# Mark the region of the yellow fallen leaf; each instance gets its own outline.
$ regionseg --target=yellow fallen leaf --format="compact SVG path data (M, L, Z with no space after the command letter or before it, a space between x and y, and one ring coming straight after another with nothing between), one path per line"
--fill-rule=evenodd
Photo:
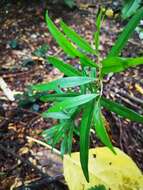
M23 147L19 149L19 153L20 155L27 154L29 152L29 148L27 147Z
M71 156L67 155L64 156L64 173L65 179L68 185L70 190L86 190L96 185L103 185L105 186L107 190L143 190L143 176L141 172L131 158L120 150L121 149L115 148L117 155L113 154L108 148L104 147L101 148L89 149L89 171L90 183L87 183L81 169L80 162L79 153L72 153Z
M139 84L135 84L135 87L137 91L143 95L143 89Z
M107 9L105 13L106 16L110 18L112 18L114 14L114 13L112 9Z

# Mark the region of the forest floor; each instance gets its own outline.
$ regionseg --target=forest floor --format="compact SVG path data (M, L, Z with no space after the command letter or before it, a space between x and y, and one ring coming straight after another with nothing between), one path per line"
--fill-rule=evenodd
M92 7L86 7L86 9L71 9L61 6L35 4L24 1L23 3L9 3L0 6L0 75L7 83L10 89L14 91L23 93L28 85L51 80L61 77L63 74L56 69L53 69L51 65L41 58L35 52L38 48L44 45L47 49L46 55L56 55L66 60L68 59L55 42L47 28L44 19L44 9L48 9L50 15L57 25L61 18L90 42L93 40L93 33L95 30L95 24L96 14L101 2ZM40 135L43 130L52 126L56 122L52 120L45 120L41 118L40 113L47 108L47 104L43 104L36 102L25 107L19 107L17 101L11 102L7 100L2 91L0 91L0 190L13 189L22 189L25 183L31 183L30 189L63 189L67 189L63 182L62 167L62 159L58 156L50 152L46 147L38 143L45 140ZM106 77L104 81L104 95L133 109L143 115L143 103L137 100L143 100L143 65L121 73ZM105 116L110 126L109 131L113 144L121 149L131 157L143 172L143 125L120 118L104 109ZM118 4L104 3L105 7L114 9L114 14L112 18L107 18L102 27L100 49L102 57L105 57L110 48L113 44L117 36L126 24L126 22L121 21L120 13L118 10ZM124 57L134 57L143 54L143 41L141 41L135 32L134 35L129 41L122 54ZM73 151L79 151L78 139L74 140ZM91 142L92 146L101 146L100 141L96 139ZM34 143L35 139L40 141Z

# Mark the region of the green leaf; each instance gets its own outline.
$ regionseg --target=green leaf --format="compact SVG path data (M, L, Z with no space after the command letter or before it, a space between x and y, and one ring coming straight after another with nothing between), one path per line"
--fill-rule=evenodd
M70 117L70 116L63 112L50 112L50 113L46 111L42 113L42 117L47 118L60 119L69 119Z
M49 30L57 42L64 51L66 53L70 56L73 57L78 57L82 54L66 39L66 38L60 31L52 21L49 17L48 14L48 12L46 12L45 19L46 17L46 22Z
M69 129L67 143L67 145L68 149L67 147L68 151L68 154L71 154L72 146L73 132L75 126L74 125L72 121L71 122L69 125Z
M32 86L32 90L41 91L56 90L58 88L69 88L78 86L82 85L95 81L95 78L85 77L64 77L66 78L61 78L57 80L51 81L53 82L39 84L35 85Z
M139 7L142 0L124 0L124 6L122 10L122 15L124 19L129 17L133 15L137 10Z
M52 128L47 129L42 132L42 136L46 139L52 138L54 135L59 129L59 128L63 127L63 123L62 125L60 124L56 125L51 127Z
M65 134L64 136L61 144L61 150L60 148L61 154L61 155L65 155L63 154L67 153L68 149L68 138Z
M42 135L47 142L47 143L52 145L54 147L58 142L59 144L59 142L63 136L63 132L66 122L63 122L59 124L54 126L49 129L45 130L42 134Z
M68 153L68 147L69 149L68 144L68 138L67 133L69 132L69 128L72 124L73 126L73 124L72 120L65 120L67 121L63 121L61 124L61 129L60 127L56 135L54 136L53 137L54 141L53 142L53 146L54 146L58 143L59 143L60 140L62 140L61 147L61 153L62 155L66 153Z
M50 63L55 67L57 68L67 76L81 76L81 72L77 70L72 66L69 64L64 63L63 61L58 59L58 58L51 56L50 56L47 58Z
M62 125L64 126L59 129L61 130L58 130L56 134L55 134L51 140L52 140L52 144L51 142L53 148L54 147L55 147L56 144L61 143L59 142L63 139L64 129L65 125Z
M131 58L115 57L111 57L104 59L102 62L102 72L103 74L107 74L111 72L115 73L118 72L124 71L126 69L130 67L139 66L137 65L143 64L143 57Z
M80 131L80 160L82 169L85 177L88 182L89 182L88 164L88 157L89 143L89 139L90 129L92 121L93 112L94 108L94 101L90 101L92 102L87 103L84 109L82 118L81 122Z
M123 105L107 99L103 97L102 97L101 101L101 105L107 109L113 112L114 112L119 115L123 117L132 120L130 121L135 121L141 123L143 123L143 116L132 110L128 108Z
M75 49L75 46L70 43L63 34L64 33L61 33L49 17L47 12L46 15L46 22L51 33L56 40L57 42L60 46L65 52L66 53L72 57L77 57L85 60L86 64L86 65L94 67L95 67L99 66L97 65L90 59L85 55L79 51L78 51L76 47Z
M131 19L128 23L126 27L125 27L123 31L119 36L117 40L111 50L108 55L108 57L118 56L126 44L129 38L132 34L138 24L143 17L143 8L140 8L137 12Z
M115 153L115 152L109 137L106 131L105 125L104 118L101 111L100 103L98 102L97 102L94 109L93 119L94 123L94 126L96 130L96 132L98 136L103 143L104 144L112 151Z
M61 101L66 99L67 98L73 97L81 94L77 93L63 93L61 94L51 94L41 95L40 100L41 101L45 102L52 101Z
M82 66L96 67L100 67L98 65L86 56L81 56L80 58L80 62Z
M96 28L97 30L94 35L94 41L97 52L99 47L100 41L100 33L102 18L102 10L100 10L100 11L97 18L96 23Z
M57 103L50 108L49 108L48 112L59 112L63 110L75 107L86 103L94 99L97 95L98 94L85 94L87 95L82 95L70 98L64 101Z
M88 76L96 78L97 74L96 68L91 68L90 73L90 75Z
M70 40L72 41L79 47L83 50L89 53L95 54L95 50L93 50L93 49L87 41L80 36L72 29L68 26L62 21L61 20L60 24L63 31Z

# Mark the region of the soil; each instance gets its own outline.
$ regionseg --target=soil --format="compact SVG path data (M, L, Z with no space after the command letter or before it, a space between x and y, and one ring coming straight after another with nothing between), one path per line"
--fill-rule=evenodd
M46 81L50 81L64 75L54 68L43 59L34 54L35 50L44 44L48 45L48 49L45 55L56 55L68 61L67 56L63 53L54 40L48 30L44 21L44 12L47 8L50 15L57 25L61 18L69 25L90 42L92 42L95 29L95 20L98 7L102 4L108 8L112 8L115 15L111 18L106 18L106 22L103 23L101 35L101 43L100 47L102 59L106 55L113 44L118 34L126 24L126 21L122 21L120 14L120 1L117 3L106 3L106 1L100 1L94 6L83 8L78 3L78 8L70 9L62 4L55 5L51 3L45 3L32 1L22 1L14 2L10 1L4 2L2 0L0 8L0 75L6 82L10 89L20 93L25 91L26 87L30 84ZM39 102L22 107L18 107L17 102L11 102L6 99L2 91L0 91L0 190L12 189L24 189L25 182L30 183L29 189L68 189L64 182L62 171L62 161L60 157L52 154L44 147L39 144L29 140L28 137L44 141L40 133L45 129L49 128L57 121L49 120L45 120L41 118L40 113L47 108L47 104L42 104ZM143 115L143 103L141 103L143 96L143 90L138 90L143 88L143 66L139 66L128 70L119 74L109 75L104 79L104 95L133 109ZM103 110L105 116L110 126L109 131L113 144L121 149L131 157L143 172L143 125L123 119L110 112ZM128 43L122 54L124 57L135 57L143 54L143 43L135 33ZM91 146L102 146L99 140L95 137L91 137ZM73 145L73 151L79 151L78 138Z

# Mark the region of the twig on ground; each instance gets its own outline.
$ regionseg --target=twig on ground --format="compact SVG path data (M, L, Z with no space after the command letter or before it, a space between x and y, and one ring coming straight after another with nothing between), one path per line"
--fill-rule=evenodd
M14 94L13 93L9 88L7 84L1 76L0 78L0 87L7 98L11 101L15 101Z
M28 141L32 141L41 145L51 150L58 155L61 155L60 151L59 151L51 146L41 141L31 137L27 136L26 138Z
M127 104L133 108L137 110L140 108L139 106L133 103L128 99L118 94L114 95L116 96L126 103Z
M138 47L140 47L140 44L138 42L134 41L131 39L129 39L128 42Z
M120 98L123 102L127 104L131 107L136 110L141 109L141 106L140 108L141 105L138 105L140 101L140 104L143 102L139 99L135 97L133 97L126 93L122 92L118 93L120 92L116 93L115 91L111 91L115 94L115 97ZM134 100L134 102L133 102L129 100ZM137 103L138 102L138 104L134 104Z
M143 100L142 100L138 98L133 95L131 95L127 93L124 91L120 91L117 93L128 98L131 100L132 100L138 104L139 104L143 105Z

